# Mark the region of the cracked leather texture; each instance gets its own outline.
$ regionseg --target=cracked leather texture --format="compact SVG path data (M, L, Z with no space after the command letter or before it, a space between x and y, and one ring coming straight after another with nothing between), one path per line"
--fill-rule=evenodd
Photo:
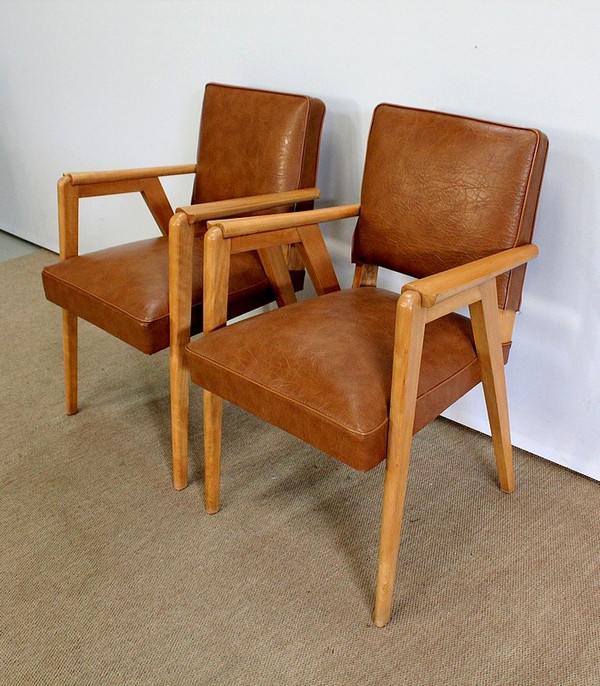
M354 262L379 265L417 278L424 277L531 241L547 146L547 138L540 131L496 124L463 117L384 104L376 107L367 151L361 198L361 211L354 236L352 258ZM498 279L499 305L515 310L519 308L524 271L522 267Z
M192 202L199 203L311 187L315 183L321 130L325 107L320 100L304 96L233 87L209 83L205 88L198 150L197 173ZM290 208L276 208L270 212L280 212Z
M168 238L159 237L110 248L63 261L45 268L42 277L47 299L94 324L149 355L169 346L168 259ZM274 296L257 254L253 252L232 255L229 286L229 316L233 317L272 301ZM192 293L192 335L202 330L202 292L203 237L195 237L194 242ZM303 272L292 272L295 288L302 288Z
M386 454L397 294L380 288L362 288L335 292L232 324L188 344L187 355L193 382L278 426L357 469L370 469L384 459ZM469 319L451 314L426 326L414 430L420 429L481 380Z
M427 276L530 241L548 144L542 132L391 105L380 105L375 112L368 143L359 219L353 240L353 261L382 266L416 277ZM186 352L194 382L289 432L357 469L367 470L386 458L397 294L378 288L368 287L332 293L220 329L191 343ZM419 430L482 380L470 320L454 313L426 324L413 431ZM518 309L524 272L523 268L499 280L499 306ZM510 343L503 350L507 362Z
M198 152L197 171L192 202L207 202L315 186L321 131L325 108L320 100L300 95L287 94L208 83L205 89ZM46 268L42 275L46 296L50 301L105 330L144 352L153 353L169 346L168 294L168 243L165 237L136 242L71 258ZM229 316L235 316L274 300L274 295L256 253L233 255L231 265ZM193 290L192 334L202 330L202 284L203 236L205 224L195 227ZM304 272L293 272L292 277L295 288L302 289ZM310 201L297 208L313 207Z

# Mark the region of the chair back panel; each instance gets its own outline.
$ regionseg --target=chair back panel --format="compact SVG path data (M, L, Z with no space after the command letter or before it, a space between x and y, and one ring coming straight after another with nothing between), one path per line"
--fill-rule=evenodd
M368 143L361 198L361 211L353 241L353 261L381 266L418 278L424 277L515 246L531 242L535 216L547 149L547 139L541 132L435 112L382 104L375 111ZM498 279L499 306L518 310L525 268L520 268Z
M311 187L316 183L319 145L325 106L320 100L300 95L287 94L209 83L205 89L198 149L197 166L192 202L199 203Z

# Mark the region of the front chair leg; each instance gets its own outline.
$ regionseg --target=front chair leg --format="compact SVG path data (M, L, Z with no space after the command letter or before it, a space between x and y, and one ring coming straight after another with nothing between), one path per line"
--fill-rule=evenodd
M511 441L506 387L497 302L497 294L495 278L481 285L482 300L469 306L474 336L480 364L485 399L491 430L500 487L503 492L511 493L515 487L512 446Z
M374 624L379 627L385 626L390 619L398 555L409 466L411 442L409 438L407 447L399 453L395 455L388 454L385 473L380 546L374 617Z
M77 389L78 385L77 370L78 362L77 358L78 346L78 317L67 310L62 309L63 329L63 347L65 386L66 412L68 416L78 413Z
M170 326L170 373L173 476L174 489L181 490L187 487L188 475L188 424L189 402L189 371L185 357L185 346L190 340L191 324L192 294L193 251L194 239L193 230L188 223L185 214L178 212L169 221L169 304Z
M205 462L205 505L207 513L212 514L218 512L220 505L220 466L221 444L223 399L204 389L204 440Z
M410 457L426 315L425 309L421 307L420 298L417 293L402 294L397 307L393 370L387 451L378 571L374 617L374 624L379 627L385 626L390 620L399 546Z
M184 354L177 342L171 345L170 358L170 385L171 407L172 450L173 458L173 485L176 490L181 490L186 488L188 480L188 427L189 417L189 371L185 365Z

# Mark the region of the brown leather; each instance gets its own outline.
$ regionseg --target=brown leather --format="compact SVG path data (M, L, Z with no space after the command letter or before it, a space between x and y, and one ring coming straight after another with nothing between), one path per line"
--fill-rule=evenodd
M368 470L386 457L396 305L399 295L380 288L363 288L336 292L236 323L194 341L186 347L192 381L287 431L357 469ZM419 430L481 380L469 319L454 313L426 325L414 431Z
M353 244L353 261L385 267L417 277L426 276L530 241L548 142L540 131L498 125L462 117L381 104L375 112L368 145L360 214ZM193 380L213 393L227 399L356 468L366 471L386 458L397 294L377 288L367 287L333 293L256 317L213 332L189 344L186 352ZM426 325L413 432L417 432L481 380L470 320L454 313ZM499 302L503 307L518 308L523 275L515 273L509 283L506 277L499 287ZM509 344L504 347L504 360L508 360Z
M197 171L192 202L197 203L310 187L315 183L322 125L325 109L321 100L304 96L214 84L207 84L204 95L198 151ZM286 211L290 208L278 208L272 211Z
M546 136L537 130L513 127L452 115L384 104L378 106L374 114L367 151L361 198L361 210L354 236L352 258L354 262L379 265L418 278L452 268L505 249L531 242L535 216L548 144ZM525 267L498 278L499 306L515 310L519 308Z
M320 100L304 96L209 83L205 90L198 153L197 171L192 203L207 202L315 186L321 131L325 108ZM61 307L93 323L146 353L152 353L169 346L168 297L168 239L158 238L138 242L68 259L45 269L42 276L47 298ZM275 299L257 254L233 256L231 267L229 317L238 315ZM200 225L196 231L195 253L192 333L200 332L202 320L202 236L206 225ZM304 271L291 273L296 290L303 288Z
M42 277L47 299L96 325L147 354L152 354L169 346L168 263L168 238L160 237L110 248L63 261L45 268ZM274 295L257 254L253 252L233 255L231 261L228 314L231 318L274 300ZM202 330L202 291L203 237L196 237L194 243L192 335ZM296 289L302 288L304 272L291 272Z

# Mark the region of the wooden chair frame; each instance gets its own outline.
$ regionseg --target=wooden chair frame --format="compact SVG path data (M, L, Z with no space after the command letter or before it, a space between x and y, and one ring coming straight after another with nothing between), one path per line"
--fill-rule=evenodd
M196 164L96 172L66 173L58 182L59 239L60 259L64 260L79 255L79 198L140 192L163 235L169 237L169 275L170 355L173 463L173 486L178 490L187 487L187 418L189 399L189 374L186 367L183 352L185 345L190 339L192 296L192 250L195 227L207 220L244 214L311 201L320 198L320 190L313 188L205 203L179 208L175 214L158 177L196 173ZM64 308L62 312L66 411L68 415L77 413L78 317ZM268 249L260 254L267 273L282 303L274 275L285 270L289 277L286 264Z
M498 310L496 277L535 258L539 252L534 244L525 244L407 284L403 288L397 304L387 456L386 461L374 623L379 627L385 626L390 620L410 455L425 324L465 306L469 307L491 429L500 489L508 494L514 490L513 458L510 436L502 344L511 340L515 312ZM284 244L297 244L318 295L340 289L317 223L360 215L359 204L263 217L209 221L205 242L204 289L204 334L226 325L227 286L230 254L244 250L269 249ZM211 514L219 510L222 398L204 390L206 510ZM377 265L357 264L352 287L376 286ZM286 302L294 302L295 298L283 273L279 285Z

